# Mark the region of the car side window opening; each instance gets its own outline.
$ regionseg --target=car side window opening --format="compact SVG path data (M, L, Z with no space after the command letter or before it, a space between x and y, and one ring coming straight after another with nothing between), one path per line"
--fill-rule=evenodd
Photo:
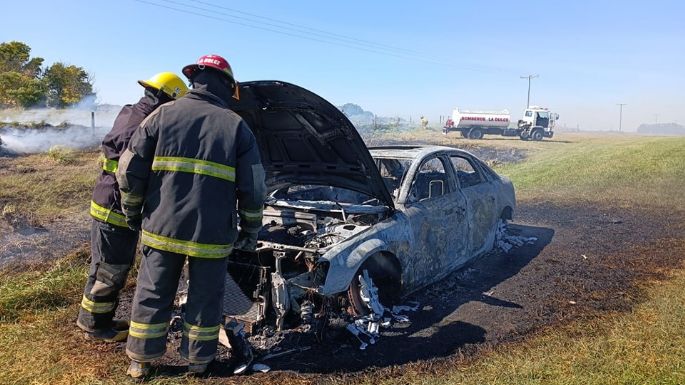
M405 159L377 158L376 163L381 176L387 189L396 200L398 196L401 184L408 169L411 162L411 160Z
M439 194L440 196L449 193L449 181L445 166L440 158L432 158L422 164L416 174L407 199L409 203L429 199L433 199L437 196L431 196L431 184L433 183L434 192L441 188L442 194Z
M485 180L478 170L474 165L469 159L459 156L449 156L460 184L461 188L466 188L477 185L484 182Z
M532 117L532 111L526 111L525 114L526 117Z

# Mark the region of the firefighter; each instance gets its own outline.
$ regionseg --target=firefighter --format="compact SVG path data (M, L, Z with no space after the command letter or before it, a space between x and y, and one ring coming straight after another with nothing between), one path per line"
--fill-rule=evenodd
M420 123L423 130L428 129L428 120L423 116L420 117Z
M182 96L187 92L187 87L178 76L170 72L162 72L138 83L145 88L144 95L136 104L124 106L118 115L111 130L104 138L102 143L103 155L103 169L99 176L95 186L91 203L90 213L93 218L91 229L91 245L92 255L89 275L85 287L77 320L77 325L86 332L87 338L109 342L117 342L126 339L128 332L128 322L113 319L117 307L118 295L126 280L130 267L134 260L138 237L138 232L130 230L121 211L119 190L115 175L119 157L126 148L131 135L144 119L160 105Z
M148 117L134 134L120 161L117 178L121 187L123 210L130 227L136 229L142 226L143 257L139 271L126 350L131 362L126 374L136 378L144 377L150 371L150 363L165 354L168 329L176 290L184 263L188 260L189 284L184 316L180 355L189 362L188 371L195 374L203 373L215 356L222 317L222 299L227 269L227 258L233 247L254 252L258 232L261 228L265 193L264 172L255 138L246 123L228 107L231 98L238 99L238 84L227 61L217 54L199 57L197 63L184 67L183 72L191 81L193 89L183 98L161 107ZM239 216L240 232L236 224Z

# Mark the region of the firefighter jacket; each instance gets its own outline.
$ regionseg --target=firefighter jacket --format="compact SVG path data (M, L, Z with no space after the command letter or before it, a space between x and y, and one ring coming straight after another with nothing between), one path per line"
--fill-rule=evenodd
M142 212L142 243L152 248L195 257L222 258L228 255L237 236L237 221L239 215L241 231L254 232L261 230L262 212L265 195L264 172L255 138L246 123L220 99L202 87L197 87L181 99L162 105L146 119L132 137L127 151L122 155L117 175L122 194L122 206L127 217L134 217Z
M119 187L115 175L120 155L124 152L133 133L141 123L158 105L152 98L146 96L140 99L136 104L124 106L115 120L112 129L102 140L103 161L102 170L98 178L93 192L90 210L91 217L102 222L106 222L119 227L128 228L121 209Z

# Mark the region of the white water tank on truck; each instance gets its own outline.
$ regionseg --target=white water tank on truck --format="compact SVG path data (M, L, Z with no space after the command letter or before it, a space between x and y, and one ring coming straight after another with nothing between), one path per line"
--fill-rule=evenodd
M463 110L455 107L452 114L452 119L454 122L454 127L458 129L476 127L492 127L507 128L509 125L511 116L508 110L494 111L489 111Z

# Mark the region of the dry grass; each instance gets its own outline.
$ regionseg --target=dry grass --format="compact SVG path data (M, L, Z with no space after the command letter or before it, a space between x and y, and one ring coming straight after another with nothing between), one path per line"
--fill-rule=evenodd
M86 210L98 170L98 154L94 152L74 152L57 148L46 154L39 154L14 158L0 158L0 209L6 218L19 216L30 221L35 225L77 212L82 212Z
M685 196L681 192L685 178L685 138L629 137L613 137L599 136L534 153L528 162L514 165L505 165L499 168L499 172L510 177L514 181L519 199L532 200L541 197L559 202L585 202L605 205L634 206L661 208L674 208L678 210L685 210Z
M336 376L325 379L289 373L278 373L226 379L194 379L181 376L163 376L152 378L150 384L243 383L272 383L295 384L326 382L334 383L489 384L685 384L685 329L682 322L685 317L685 271L672 272L670 281L647 284L649 299L629 313L616 314L546 329L520 343L489 347L481 346L482 355L465 359L458 356L436 361L416 363L347 376ZM129 383L124 374L126 359L121 347L85 342L74 325L87 266L83 251L63 258L52 265L21 272L0 272L0 360L5 366L0 384L109 384ZM631 205L646 203L681 210L684 197L677 195L683 187L685 158L685 139L607 135L588 136L567 134L555 142L524 142L516 140L484 140L477 144L530 149L532 155L528 161L501 167L499 171L512 177L522 199L568 200L604 204L610 202ZM74 162L65 164L44 154L0 161L0 206L7 216L30 212L44 221L85 209L97 169L96 153L77 153ZM685 240L673 240L673 253L685 254Z

